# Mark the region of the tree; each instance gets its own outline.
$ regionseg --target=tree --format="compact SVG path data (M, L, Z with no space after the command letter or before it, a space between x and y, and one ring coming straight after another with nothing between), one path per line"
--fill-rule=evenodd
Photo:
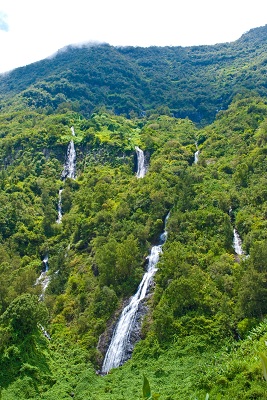
M128 279L133 275L135 269L139 266L141 261L140 258L140 250L138 245L138 241L135 239L133 235L129 235L126 240L121 243L117 245L116 258L116 273L120 282L123 282Z
M29 294L23 294L14 300L13 300L7 309L1 317L0 321L5 325L10 326L15 334L20 337L24 337L26 335L30 335L38 330L38 324L45 324L48 318L48 312L45 305L41 301L40 303L37 296Z
M95 243L95 260L99 270L100 276L100 280L101 284L107 286L116 284L116 275L115 271L116 259L116 254L117 242L112 236L106 243L103 241L101 236Z
M255 242L251 250L251 255L247 262L248 266L243 275L238 293L237 312L238 316L242 318L249 317L263 318L263 317L267 312L267 240L259 242Z

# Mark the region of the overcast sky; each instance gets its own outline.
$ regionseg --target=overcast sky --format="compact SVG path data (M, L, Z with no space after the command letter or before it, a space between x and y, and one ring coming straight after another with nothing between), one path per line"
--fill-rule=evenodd
M163 46L167 45L184 46L219 43L233 41L237 39L248 30L267 24L267 0L226 0L220 1L210 0L67 0L0 0L0 73L48 57L59 49L69 44L83 43L92 41L108 43L112 45L123 45L143 46L156 45Z

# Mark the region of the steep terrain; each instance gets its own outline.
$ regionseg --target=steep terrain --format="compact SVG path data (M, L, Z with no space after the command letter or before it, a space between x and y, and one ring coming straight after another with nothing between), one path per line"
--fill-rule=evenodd
M179 118L189 117L193 121L203 125L213 121L217 112L222 109L226 109L237 93L246 94L252 90L261 95L266 95L266 77L267 26L248 31L238 41L212 46L184 47L152 47L148 48L130 47L117 48L106 44L77 47L67 47L48 59L15 70L0 77L0 91L3 98L20 93L28 105L35 108L46 108L47 112L67 108L80 112L86 117L103 106L117 114L124 114L128 116L139 116L152 113L156 109Z
M142 393L143 373L148 377L154 397L159 393L161 399L204 399L208 392L210 399L266 399L267 384L263 377L260 355L266 354L267 326L267 288L266 283L267 261L267 101L265 90L266 26L249 32L234 43L190 48L114 48L108 45L66 49L51 59L16 70L1 78L0 151L0 375L1 399L59 400L68 398L101 400L151 398L146 390ZM168 235L149 296L142 307L147 310L132 358L105 376L98 375L114 324L127 300L134 294L147 267L146 257L164 229L165 216L169 213L166 227ZM147 170L142 176L137 175L137 147L144 151ZM172 113L206 124L216 115L215 121L203 127L197 127L190 119L172 117ZM234 248L233 241L238 233L244 254ZM203 105L205 109L200 119L196 117ZM179 98L180 106L172 102Z

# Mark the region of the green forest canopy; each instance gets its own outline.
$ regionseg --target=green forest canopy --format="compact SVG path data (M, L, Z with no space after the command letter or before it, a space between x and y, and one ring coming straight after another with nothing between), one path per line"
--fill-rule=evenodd
M266 207L267 101L264 93L257 94L257 73L252 93L238 93L227 109L218 112L215 120L204 127L197 126L188 118L174 118L167 108L159 108L141 117L132 113L131 118L115 113L107 105L88 115L83 112L87 106L83 101L76 109L71 98L55 107L50 89L56 83L51 76L49 85L41 90L37 79L32 88L21 80L23 69L14 71L22 92L13 94L10 90L4 93L0 118L0 222L0 349L0 383L2 399L128 399L142 398L143 372L148 377L153 393L159 393L162 399L204 399L208 392L210 398L243 399L266 399L266 386L261 369L260 352L266 352L266 288L267 252ZM153 294L147 301L149 310L142 325L141 340L136 346L132 359L103 378L95 374L103 359L102 348L98 347L99 338L117 317L125 300L135 292L145 269L145 258L163 230L164 218L170 210L170 217L167 224L168 236L158 267ZM77 161L76 179L61 179L68 145L72 138L75 145ZM260 42L255 53L264 55L263 29L252 31L230 46ZM149 167L144 179L136 179L135 145L144 150ZM49 283L42 302L38 300L43 288L36 281L43 268L43 258L49 254ZM236 255L233 248L233 231L235 227L241 236L244 255ZM106 46L108 50L117 53L146 52L154 54L159 49L116 49ZM59 192L62 188L62 223L57 223ZM43 103L41 94L50 93L52 104ZM204 48L189 49L209 59ZM199 150L199 162L194 164L196 142ZM58 56L71 56L78 49L71 49ZM247 72L253 67L249 52L246 67ZM41 96L38 104L28 100L36 95ZM237 74L238 68L235 58L231 66ZM188 93L194 97L194 89L188 86ZM102 53L105 46L93 49ZM175 49L163 48L168 54ZM36 68L41 64L33 64L30 68ZM80 86L72 83L75 91ZM42 331L47 330L51 340ZM70 130L74 126L75 138Z

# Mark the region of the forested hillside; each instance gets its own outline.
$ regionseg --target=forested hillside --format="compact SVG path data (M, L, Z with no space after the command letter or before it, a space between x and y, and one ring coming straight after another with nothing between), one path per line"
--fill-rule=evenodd
M218 111L227 108L236 94L251 92L266 96L266 78L267 26L248 31L238 41L211 46L179 47L151 47L147 48L131 47L113 47L106 44L100 45L87 45L79 47L68 47L60 51L52 57L0 76L0 92L6 106L6 99L12 95L20 93L24 101L30 107L46 109L47 112L60 111L67 108L78 112L87 117L104 106L116 114L131 116L151 115L154 110L180 118L188 117L196 123L203 125L213 121Z
M5 400L48 400L73 398L81 400L163 399L265 399L267 394L267 377L261 362L267 355L267 285L267 107L265 70L266 66L266 26L246 33L235 43L189 48L114 48L108 45L66 49L53 58L21 68L1 77L0 158L0 399ZM99 373L114 325L123 307L135 292L147 267L147 257L153 245L157 244L164 228L168 233L149 295L142 304L146 311L138 341L130 360L103 377ZM136 145L144 151L147 172L144 177L138 178ZM241 240L239 252L233 243L238 236ZM143 374L148 378L152 394L144 381Z

